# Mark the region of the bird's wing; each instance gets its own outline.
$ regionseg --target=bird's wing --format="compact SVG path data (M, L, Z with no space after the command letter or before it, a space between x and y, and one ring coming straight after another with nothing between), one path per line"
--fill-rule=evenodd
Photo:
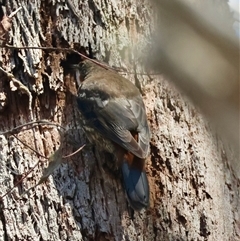
M103 101L99 98L92 98L87 100L89 105L92 107L88 108L87 103L79 100L78 104L84 105L85 113L83 113L88 120L91 125L105 137L109 139L118 144L135 155L140 158L145 158L148 154L149 145L150 137L150 132L147 121L144 104L140 96L138 96L129 100L125 98L117 98L105 100ZM138 133L138 140L136 141L132 135L130 131Z

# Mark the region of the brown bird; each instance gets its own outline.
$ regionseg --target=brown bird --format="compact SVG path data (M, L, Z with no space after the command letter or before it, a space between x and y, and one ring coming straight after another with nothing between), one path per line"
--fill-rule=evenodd
M138 210L148 207L149 203L149 185L145 170L145 160L148 155L150 138L150 131L147 120L144 104L140 93L137 87L128 80L114 71L99 66L88 60L83 60L78 66L81 81L77 96L78 107L83 118L83 127L90 142L95 143L97 147L114 155L115 159L121 166L123 182L124 186L129 202L133 209Z

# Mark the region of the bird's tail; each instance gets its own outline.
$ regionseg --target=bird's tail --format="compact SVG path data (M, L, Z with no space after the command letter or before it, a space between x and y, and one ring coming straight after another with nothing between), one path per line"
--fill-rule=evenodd
M132 208L136 210L140 210L143 208L147 208L149 205L149 186L147 176L144 168L139 168L139 165L134 165L133 166L131 162L130 164L125 158L122 164L122 174L124 187L128 198L128 200ZM139 159L140 158L134 157L136 158L140 160L135 161L139 164L139 161L144 163L144 160Z

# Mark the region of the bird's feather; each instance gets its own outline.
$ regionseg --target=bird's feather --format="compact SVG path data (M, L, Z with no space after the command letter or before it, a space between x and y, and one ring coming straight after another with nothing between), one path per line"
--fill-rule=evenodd
M131 99L119 98L111 98L107 100L102 99L101 94L97 95L97 92L92 91L86 95L84 89L82 89L78 99L78 106L85 118L89 125L90 125L99 132L105 137L109 139L118 144L135 155L140 158L146 158L148 151L149 147L150 133L147 121L146 116L144 105L141 96L135 96ZM131 132L138 132L138 143L134 138Z

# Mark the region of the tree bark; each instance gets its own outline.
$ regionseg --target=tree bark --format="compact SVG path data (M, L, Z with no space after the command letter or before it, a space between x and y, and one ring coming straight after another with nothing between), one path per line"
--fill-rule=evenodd
M61 64L68 54L62 51L47 51L39 49L15 49L1 48L0 60L4 69L9 72L28 89L29 93L1 72L0 96L7 97L1 99L0 127L3 132L33 120L45 119L61 125L66 129L65 134L55 127L45 125L27 129L22 128L15 132L0 135L0 183L2 196L11 188L33 167L38 163L37 167L7 195L1 199L0 220L0 240L167 240L239 240L240 233L239 192L239 180L234 174L229 164L233 157L227 155L223 145L216 135L212 133L207 123L197 109L191 105L189 100L161 75L144 75L143 61L134 54L135 49L144 56L144 48L148 43L154 28L154 11L148 1L117 1L109 0L69 1L21 1L22 10L14 17L9 41L14 46L70 47L91 49L94 56L106 62L111 66L118 66L125 70L122 74L137 84L141 84L148 117L152 133L151 149L146 168L150 184L151 200L149 209L135 212L129 207L119 178L104 166L109 157L102 153L96 159L96 153L89 144L79 153L67 159L61 157L71 153L87 142L81 127L79 116L74 99L67 89L67 77ZM60 148L59 160L63 160L46 181L34 188L41 178L43 170L49 163L43 156L48 158ZM17 0L8 1L6 8L8 13L20 6ZM29 98L31 94L33 101L29 110Z

